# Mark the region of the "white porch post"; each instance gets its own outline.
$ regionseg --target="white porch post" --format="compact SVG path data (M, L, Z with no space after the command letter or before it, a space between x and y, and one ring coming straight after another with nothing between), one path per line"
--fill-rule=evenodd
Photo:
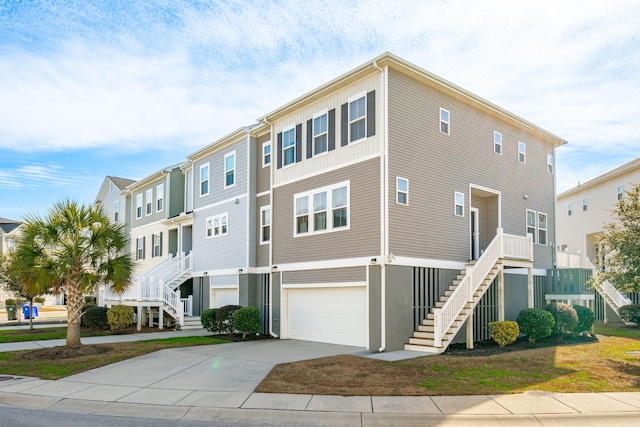
M498 276L498 320L503 321L505 320L505 316L504 285L504 269L501 267Z
M532 267L528 267L527 272L527 279L528 279L527 283L528 287L528 308L533 308L534 306L534 286L533 273L533 269Z
M473 318L474 318L473 312L472 312L467 319L466 324L466 348L469 349L473 349L473 326L474 322Z
M137 330L140 331L142 326L142 319L143 315L142 308L139 302L138 301L137 310Z

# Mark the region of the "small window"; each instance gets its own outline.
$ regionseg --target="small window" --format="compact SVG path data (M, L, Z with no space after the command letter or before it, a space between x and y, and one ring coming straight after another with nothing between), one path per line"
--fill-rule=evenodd
M623 185L621 185L617 187L617 200L621 200L623 197L624 193L624 189Z
M157 232L152 235L152 257L154 258L161 257L162 255L162 234L161 232Z
M271 210L270 206L266 206L261 208L260 212L261 224L261 243L266 243L270 242L271 228Z
M526 233L532 235L533 241L535 244L536 240L536 212L531 210L527 210L526 213Z
M200 167L200 196L208 195L209 193L209 163L207 163L201 166Z
M332 201L333 223L333 229L337 228L346 227L348 224L348 201L347 186L342 186L332 190Z
M139 219L142 217L143 199L143 195L142 193L138 193L137 195L136 193L136 218Z
M120 210L119 205L119 201L115 201L114 204L114 222L118 222L119 220L119 212Z
M357 141L366 137L366 96L363 96L356 100L349 102L349 118L350 142Z
M160 212L163 210L164 200L164 184L158 184L156 188L156 212Z
M442 108L440 108L440 132L444 133L448 135L450 132L450 115L449 111Z
M317 155L328 151L328 113L325 113L313 119L313 154Z
M268 141L262 144L262 166L265 167L271 164L271 143L272 142Z
M7 241L7 245L8 251L13 252L15 249L15 240L11 238L8 238Z
M282 137L283 142L282 147L283 152L282 154L284 161L284 166L295 163L296 155L295 151L296 147L295 138L296 140L295 129L294 127L283 132Z
M567 206L567 214L568 216L572 216L572 205L570 202Z
M318 231L327 230L327 192L325 191L313 195L313 213L314 221L313 230Z
M225 172L225 188L235 186L235 151L226 155L225 156L224 162Z
M404 178L398 177L396 179L396 184L397 194L396 203L403 205L408 205L408 180Z
M498 132L494 131L494 152L498 154L502 154L502 134Z
M464 208L465 204L464 200L465 198L464 193L459 192L455 192L455 210L454 212L456 216L464 216Z
M224 213L219 215L207 218L205 224L206 234L206 238L211 238L223 236L228 234L228 213Z
M308 196L304 196L296 198L295 205L296 213L296 234L303 234L309 231Z
M152 213L153 199L153 189L147 189L145 195L146 211L146 215L151 215Z
M547 243L547 214L538 212L538 221L537 225L538 229L538 243L541 245L546 245Z
M525 158L526 148L525 143L521 142L518 142L518 161L522 163L525 163Z
M553 174L553 155L551 154L547 154L547 171L549 174Z
M136 239L136 259L139 260L143 260L145 257L145 253L144 249L145 245L145 238L146 237L142 236Z
M582 210L584 211L588 211L588 199L586 198L585 197L582 201Z

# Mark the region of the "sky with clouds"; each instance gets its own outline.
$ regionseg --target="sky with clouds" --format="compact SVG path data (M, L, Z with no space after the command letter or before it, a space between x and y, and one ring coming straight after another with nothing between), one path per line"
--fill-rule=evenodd
M44 213L52 203L65 197L92 203L106 174L135 180L185 160L186 155L240 127L254 123L257 118L388 50L506 109L569 141L557 154L557 190L565 190L640 156L640 3L634 0L530 1L411 1L407 0L315 1L220 1L44 0L38 1L0 0L0 217L19 219L30 213Z

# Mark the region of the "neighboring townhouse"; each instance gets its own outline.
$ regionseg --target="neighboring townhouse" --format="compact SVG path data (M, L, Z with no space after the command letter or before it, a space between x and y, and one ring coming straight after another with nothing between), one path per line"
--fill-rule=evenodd
M0 218L0 256L5 255L9 252L14 250L15 246L20 230L21 222L4 218ZM0 279L0 306L4 306L4 300L12 298L16 296L11 292L6 290Z
M259 122L271 125L273 146L271 197L271 333L280 337L362 346L372 350L410 349L431 352L442 352L458 332L470 347L474 340L487 339L487 321L515 318L521 309L542 303L546 271L552 267L554 228L555 149L566 141L434 75L391 54L385 54L262 117Z
M131 199L126 189L130 185L134 184L135 181L128 179L110 176L106 176L95 200L94 204L102 207L107 216L116 224L124 225L127 236L129 236L131 228Z

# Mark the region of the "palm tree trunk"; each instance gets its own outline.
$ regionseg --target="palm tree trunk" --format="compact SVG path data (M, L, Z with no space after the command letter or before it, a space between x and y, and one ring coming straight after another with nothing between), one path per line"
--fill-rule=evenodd
M82 296L78 288L80 287L73 283L67 282L64 287L64 289L67 299L68 323L66 342L66 347L77 347L81 346L80 335L80 321L82 305Z
M30 323L30 329L32 330L34 329L33 324L33 309L34 297L31 297L30 302L30 317L29 315Z

